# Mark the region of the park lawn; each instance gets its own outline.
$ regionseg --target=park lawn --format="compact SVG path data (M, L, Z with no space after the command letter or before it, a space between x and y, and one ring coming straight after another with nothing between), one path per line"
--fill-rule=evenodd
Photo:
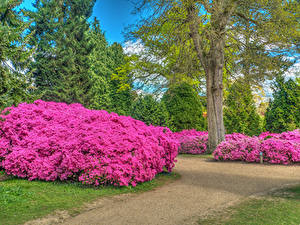
M283 225L300 225L300 186L291 188L277 191L266 196L261 197L257 198L251 198L235 206L231 207L223 212L222 213L218 213L205 219L201 219L198 221L199 225L223 224L226 225Z
M27 221L39 218L58 210L68 210L72 213L80 212L80 208L85 203L89 202L98 198L126 193L135 193L147 191L172 181L180 177L177 173L163 173L156 176L154 180L140 184L135 187L114 187L110 186L104 187L94 187L82 185L81 183L61 182L29 181L23 179L11 178L4 181L0 181L0 224L10 225L15 224L21 224ZM0 176L3 176L3 172L0 171Z
M178 157L186 158L189 157L199 158L208 159L214 159L212 154L178 154Z

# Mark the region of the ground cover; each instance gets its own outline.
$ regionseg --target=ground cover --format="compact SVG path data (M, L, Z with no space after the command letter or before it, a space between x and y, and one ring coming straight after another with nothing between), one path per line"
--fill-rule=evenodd
M180 177L178 174L172 173L164 173L156 176L154 180L140 184L135 187L112 187L114 186L100 187L87 186L78 182L74 183L70 182L62 182L28 181L24 179L18 179L10 177L8 180L0 181L0 224L11 225L19 224L44 216L57 210L68 210L72 213L76 212L80 212L80 207L87 203L99 198L127 193L138 193L151 190L174 180Z
M267 224L278 225L286 224L293 225L298 225L300 221L300 185L292 188L284 189L278 191L272 192L267 195L259 197L253 197L248 199L237 205L231 207L223 211L198 221L199 225L210 225L214 224L216 225L220 224L225 225L269 225Z

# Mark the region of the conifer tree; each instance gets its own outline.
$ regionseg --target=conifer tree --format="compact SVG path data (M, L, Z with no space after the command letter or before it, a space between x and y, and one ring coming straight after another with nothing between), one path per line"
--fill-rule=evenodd
M131 83L130 78L127 82L127 86L128 84L130 87L129 89L121 90L119 88L119 81L117 80L112 79L112 74L110 75L111 85L111 96L112 102L111 111L115 112L121 115L129 115L130 113L130 109L132 105L133 98L131 89ZM114 44L110 46L110 56L114 63L112 64L111 68L114 72L122 65L126 63L125 59L125 55L123 51L123 49L121 45L117 43L114 43Z
M112 102L111 98L111 94L110 75L113 72L111 66L114 62L109 54L109 46L107 42L103 32L101 31L99 21L95 18L91 26L90 34L91 42L94 47L90 56L91 63L90 72L92 85L89 92L89 108L96 109L101 109L110 110Z
M32 41L32 45L36 47L36 51L35 60L31 68L34 73L38 89L42 94L42 98L46 100L62 101L69 103L76 102L81 103L87 107L89 103L89 91L91 87L90 71L91 63L89 59L91 53L93 49L88 33L90 28L87 19L90 17L95 1L85 0L61 0L57 1L51 0L37 0L34 5L38 11L30 13L34 21L31 29L35 35Z
M30 57L32 53L27 47L29 36L25 36L26 28L28 30L29 22L24 21L24 11L15 9L22 3L22 1L12 0L7 0L3 1L0 1L0 110L8 106L15 105L23 101L31 100L30 92L32 87L31 74L26 69L30 60Z
M204 130L206 126L205 121L203 115L203 107L201 103L200 97L196 91L189 85L185 83L181 83L183 84L177 86L171 87L168 90L164 95L162 99L166 106L173 123L174 129L176 131L180 131L185 129L189 129Z
M278 76L275 81L273 85L273 98L270 102L265 115L266 125L266 130L273 132L282 132L295 129L300 127L300 85L298 79L298 82L291 79L287 81L284 80L284 77Z
M255 102L252 94L250 85L246 82L242 80L237 80L229 87L228 91L228 95L225 100L224 105L225 105L224 110L224 121L226 133L243 133L250 136L254 135L258 135L261 131L260 118L256 110Z
M169 115L169 114L164 103L165 102L155 100L153 96L151 95L147 95L143 96L140 96L133 104L131 112L131 116L134 118L142 121L149 125L151 124L157 126L166 126L170 128L171 126Z

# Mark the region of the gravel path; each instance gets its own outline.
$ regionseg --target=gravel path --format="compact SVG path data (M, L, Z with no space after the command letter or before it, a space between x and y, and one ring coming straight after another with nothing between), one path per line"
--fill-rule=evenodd
M196 224L196 222L200 217L229 206L251 195L268 191L273 188L277 188L287 184L291 184L300 183L300 166L284 166L270 165L248 164L236 162L216 162L205 159L194 157L179 157L175 171L181 174L182 178L170 184L142 194L129 194L108 198L101 199L95 202L94 208L79 215L68 219L62 224L67 225L172 225Z

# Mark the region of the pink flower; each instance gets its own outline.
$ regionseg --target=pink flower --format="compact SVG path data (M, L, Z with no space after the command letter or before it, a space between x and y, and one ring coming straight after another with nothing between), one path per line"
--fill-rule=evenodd
M16 107L11 107L3 110L10 113L5 116L4 112L1 116L4 121L0 122L0 127L3 132L0 139L0 165L10 174L31 180L36 179L53 181L58 179L63 180L72 179L87 184L99 185L103 184L124 185L133 185L150 180L165 169L171 171L175 164L175 159L179 145L168 128L149 126L140 121L135 120L130 117L122 116L101 110L89 110L78 104L68 105L64 103L46 102L39 100L31 104L23 103Z

